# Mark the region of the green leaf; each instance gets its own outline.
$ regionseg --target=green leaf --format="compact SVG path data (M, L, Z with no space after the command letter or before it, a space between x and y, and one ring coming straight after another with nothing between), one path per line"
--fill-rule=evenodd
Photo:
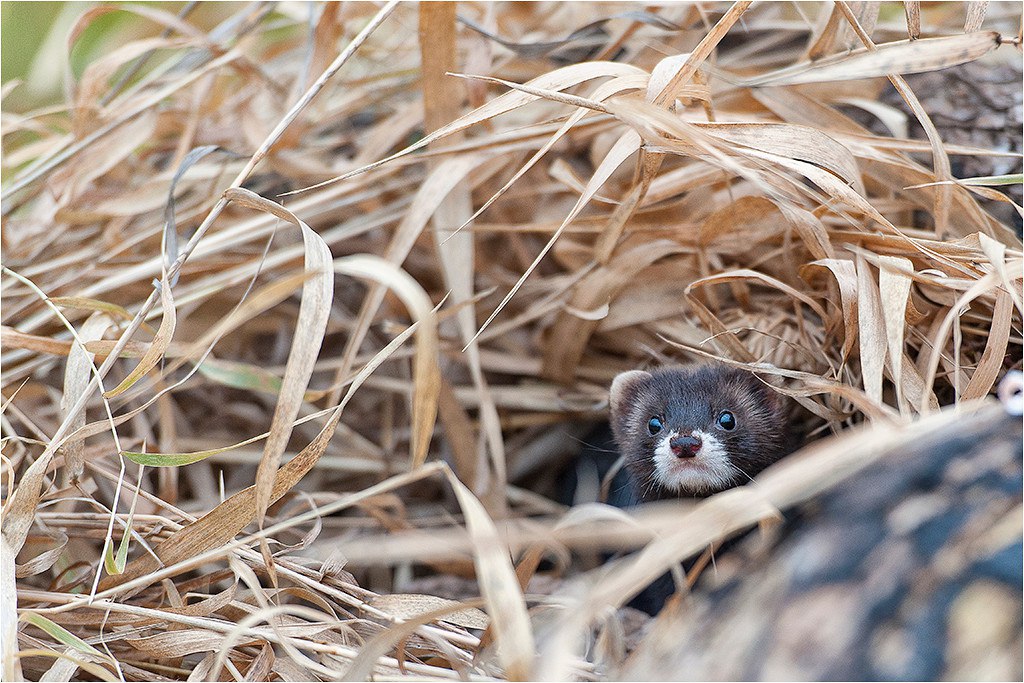
M116 555L113 554L112 545L107 545L104 557L104 562L105 568L108 574L116 575L122 573L126 565L133 522L139 495L139 489L137 486L126 524L123 530L121 540ZM144 466L140 466L140 471L137 481L142 481Z
M238 445L221 448L187 453L155 453L133 452L126 451L122 454L130 460L138 464L154 467L176 467L190 464L220 453L232 450Z
M1012 174L993 176L987 176L973 177L960 179L960 182L967 185L980 186L994 186L1017 185L1024 184L1024 174L1019 173L1017 174Z
M104 556L103 558L104 568L107 574L115 575L121 573L117 568L112 544L108 544L105 548Z
M121 455L138 464L155 467L174 467L186 465L199 461L217 454L241 448L266 438L267 434L265 433L241 442L224 447L187 453L158 453L125 451Z
M199 372L208 379L216 383L233 388L264 392L275 394L279 393L282 385L282 379L272 373L257 366L245 363L219 360L209 358L199 366Z
M216 383L234 388L247 390L264 392L276 395L280 392L283 382L282 378L258 366L246 363L211 359L207 359L199 368L199 372L208 379ZM313 401L317 400L327 393L326 391L307 389L302 396L304 401Z
M931 182L905 187L906 190L937 186L940 185L951 185L956 184L970 186L998 186L1017 185L1024 184L1024 174L1006 174L1008 175L971 177L966 178L951 180Z
M109 658L94 647L90 645L83 640L52 621L41 615L33 612L25 612L21 615L20 620L33 624L44 631L63 644L85 654L89 654L100 658L105 661L109 661Z

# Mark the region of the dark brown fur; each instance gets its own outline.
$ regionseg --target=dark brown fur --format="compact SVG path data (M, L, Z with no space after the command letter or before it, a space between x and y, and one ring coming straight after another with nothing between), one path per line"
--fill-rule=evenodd
M720 365L664 368L648 372L623 373L613 383L611 395L611 425L619 451L624 457L635 495L640 502L684 496L703 496L742 484L792 450L787 401L784 397L749 372ZM712 431L719 414L726 409L736 416L737 426L732 432L716 431L715 435L725 446L731 463L736 470L733 480L715 490L677 492L660 486L655 476L653 453L659 437L649 435L647 421L654 416L661 417L666 428L687 433L693 429Z

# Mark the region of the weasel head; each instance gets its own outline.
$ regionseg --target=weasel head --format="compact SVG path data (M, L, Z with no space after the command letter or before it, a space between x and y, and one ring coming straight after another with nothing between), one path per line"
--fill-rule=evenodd
M788 443L788 412L782 396L749 372L720 366L700 366L691 368L665 368L650 372L633 371L620 374L614 379L610 392L611 424L619 450L623 455L639 500L681 496L705 496L748 482L751 477L786 454Z

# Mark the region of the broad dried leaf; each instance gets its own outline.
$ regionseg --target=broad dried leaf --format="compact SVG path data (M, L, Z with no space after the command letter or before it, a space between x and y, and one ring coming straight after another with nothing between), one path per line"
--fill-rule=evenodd
M447 468L445 473L455 493L465 518L466 528L475 546L474 561L481 592L491 617L491 624L495 630L499 658L509 678L527 680L533 667L534 649L533 634L525 603L507 547L501 539L493 522L479 501Z
M451 610L438 619L468 628L485 629L489 625L490 619L485 613L478 609L464 606L460 602L430 595L394 593L396 594L382 595L372 600L371 604L401 619L412 619L424 614L444 610Z
M809 83L864 79L892 74L911 74L942 69L975 60L999 46L999 36L997 32L985 31L951 36L894 42L881 45L875 50L860 49L850 53L822 59L815 62L782 69L744 82L748 87L791 85Z
M143 638L126 639L128 643L137 650L150 656L165 658L180 657L201 652L220 652L223 648L223 633L214 631L193 628L193 629L171 631L147 636ZM263 641L257 638L248 638L236 643L236 646L251 646L258 645Z
M81 397L87 388L93 372L97 371L91 355L82 344L101 339L109 327L113 326L113 320L104 313L95 313L87 319L78 332L76 342L69 353L65 367L63 393L61 399L61 420L70 420L71 429L78 430L86 424L86 416L84 410L73 416L69 416L69 410ZM84 469L84 439L69 439L64 445L65 468L63 475L65 483L77 482Z
M175 304L171 292L171 288L166 281L160 281L156 283L159 291L163 313L161 323L154 337L142 358L133 370L127 375L123 381L114 388L103 392L104 398L111 398L123 393L143 377L161 361L170 343L174 333L176 322Z
M16 578L24 578L38 574L48 570L54 565L64 552L66 546L69 540L67 534L62 533L56 538L57 544L55 547L41 553L27 562L16 566L15 572Z
M241 188L236 188L225 193L225 198L245 206L270 213L291 223L301 230L304 248L304 272L311 276L303 284L300 308L296 323L293 339L267 441L256 475L256 493L257 521L262 524L266 509L270 504L279 462L291 435L291 425L298 413L318 355L326 328L333 298L333 274L331 270L331 253L323 239L306 224L281 206Z
M964 389L960 399L966 401L979 398L991 392L1004 365L1011 327L1013 306L1010 295L1002 289L996 289L996 304L993 312L992 327L979 363L975 369L968 384Z
M881 306L880 294L870 266L863 257L858 256L856 263L859 337L860 342L859 353L864 389L868 396L877 403L882 403L882 388L884 363L886 350L886 327ZM902 324L902 310L899 323Z
M879 292L887 343L887 357L901 412L905 412L909 407L905 402L902 362L903 364L904 334L913 271L913 264L908 258L881 256L879 264Z
M428 296L419 284L405 272L386 260L368 255L356 255L334 260L334 269L336 273L369 279L394 291L407 307L419 326L413 372L414 376L411 463L413 469L422 465L426 458L437 414L438 396L440 390L439 345L437 334L437 320Z
M857 291L858 285L856 268L854 262L835 259L820 259L805 265L801 269L801 276L808 280L819 268L827 269L834 277L838 286L840 297L841 321L844 327L844 338L842 350L842 363L845 364L851 353L858 338L859 323Z

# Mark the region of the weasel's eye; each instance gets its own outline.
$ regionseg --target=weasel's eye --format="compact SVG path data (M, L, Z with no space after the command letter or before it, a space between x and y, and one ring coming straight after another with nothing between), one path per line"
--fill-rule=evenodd
M652 417L649 421L647 426L650 434L654 435L658 433L662 430L663 426L661 419L657 417Z
M729 431L735 429L737 423L733 414L728 411L724 411L719 416L717 422L718 426L723 429Z

